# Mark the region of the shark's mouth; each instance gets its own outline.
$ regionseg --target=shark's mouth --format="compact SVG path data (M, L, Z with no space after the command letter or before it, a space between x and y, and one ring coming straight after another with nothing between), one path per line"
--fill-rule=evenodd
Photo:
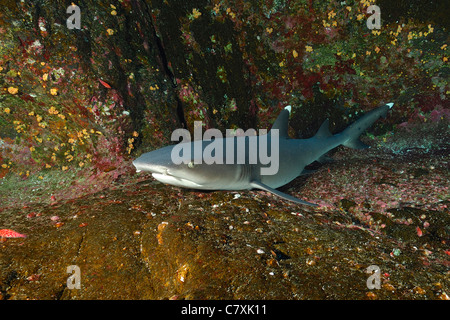
M161 182L169 184L187 188L196 188L198 189L202 187L202 185L186 179L180 178L166 174L156 173L152 173L152 176L157 180Z

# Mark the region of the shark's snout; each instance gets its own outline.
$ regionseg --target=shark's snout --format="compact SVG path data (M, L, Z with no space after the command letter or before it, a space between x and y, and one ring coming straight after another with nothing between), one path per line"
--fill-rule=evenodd
M157 172L156 167L147 162L140 160L140 157L132 162L135 167L137 172L143 171L156 172Z
M137 172L143 171L142 168L141 164L142 165L138 160L139 159L137 159L132 162L132 163L136 169Z
M137 162L136 164L136 160L131 163L135 166L136 169L136 172L139 172L143 170L139 170L141 169L139 168Z
M136 172L139 172L144 171L162 175L169 175L168 168L164 166L152 163L144 160L140 158L138 158L132 162L136 169Z

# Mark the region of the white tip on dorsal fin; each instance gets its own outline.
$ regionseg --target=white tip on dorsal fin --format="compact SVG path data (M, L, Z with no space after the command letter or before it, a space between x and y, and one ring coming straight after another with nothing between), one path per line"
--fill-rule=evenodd
M288 125L289 117L291 110L291 106L286 106L280 113L276 120L275 121L271 129L271 130L275 129L279 130L278 131L279 138L288 138Z
M389 110L390 109L393 107L394 103L387 103L388 104L385 104L389 106Z

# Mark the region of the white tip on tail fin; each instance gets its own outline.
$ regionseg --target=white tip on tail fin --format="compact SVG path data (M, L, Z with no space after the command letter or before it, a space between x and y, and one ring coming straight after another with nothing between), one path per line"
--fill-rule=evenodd
M386 117L387 112L393 107L394 103L388 103L383 105L364 114L363 116L353 123L342 132L342 135L347 138L342 144L347 147L357 149L364 149L370 146L366 145L359 140L359 136L377 120L381 117Z
M291 113L291 109L292 109L291 105L289 105L287 106L283 109L288 110L289 113Z

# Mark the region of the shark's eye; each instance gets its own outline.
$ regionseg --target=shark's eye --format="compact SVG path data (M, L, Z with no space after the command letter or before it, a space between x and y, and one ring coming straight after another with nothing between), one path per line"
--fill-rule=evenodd
M189 167L187 168L194 168L194 162L192 161L190 162L189 162L187 166Z

